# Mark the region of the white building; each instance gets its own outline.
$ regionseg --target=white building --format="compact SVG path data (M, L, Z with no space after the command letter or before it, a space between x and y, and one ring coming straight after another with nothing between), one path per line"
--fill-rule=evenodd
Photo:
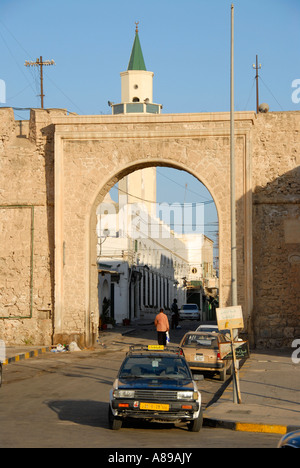
M118 323L122 323L124 319L132 319L155 314L161 306L168 311L174 299L178 300L179 305L186 303L186 293L185 280L190 268L186 257L185 245L174 234L169 227L156 218L151 217L146 206L139 203L124 204L124 198L122 193L122 206L112 201L109 194L97 210L98 256L99 284L99 299L100 309L108 298L110 302L110 316ZM147 226L146 230L140 226ZM153 237L148 233L152 232Z
M126 319L130 320L156 313L160 307L169 310L175 297L179 306L187 302L187 282L191 274L191 264L196 268L199 278L203 279L202 269L203 265L202 256L203 235L192 236L186 235L182 238L175 234L166 223L158 219L156 213L156 168L151 167L139 170L119 181L119 194L118 203L113 202L109 194L98 208L97 214L99 289L99 310L106 309L109 300L108 314L117 323L122 323ZM110 103L113 115L149 113L160 113L162 106L153 102L153 73L146 70L137 29L127 72L121 72L121 104ZM195 247L199 253L197 260L191 255ZM164 204L164 213L170 208Z

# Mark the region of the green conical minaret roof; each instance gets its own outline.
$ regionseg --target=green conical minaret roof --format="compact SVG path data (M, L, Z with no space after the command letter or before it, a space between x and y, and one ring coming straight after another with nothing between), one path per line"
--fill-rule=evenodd
M134 42L128 67L127 71L132 70L141 70L146 71L146 68L144 60L140 42L138 32L138 26L136 29L136 33Z

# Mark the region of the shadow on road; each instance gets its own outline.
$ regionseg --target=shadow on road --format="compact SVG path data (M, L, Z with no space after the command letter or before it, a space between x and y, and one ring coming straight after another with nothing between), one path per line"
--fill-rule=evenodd
M94 427L99 427L108 428L108 420L107 416L108 410L108 403L88 400L54 400L45 402L50 409L56 413L60 421L65 421L72 422L79 425L84 425Z

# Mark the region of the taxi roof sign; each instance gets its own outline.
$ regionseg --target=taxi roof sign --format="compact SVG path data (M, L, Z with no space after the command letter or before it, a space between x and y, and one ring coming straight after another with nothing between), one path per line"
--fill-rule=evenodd
M129 354L141 352L161 352L163 351L167 353L176 354L180 354L180 347L176 346L172 346L154 345L147 345L139 344L137 345L130 345L129 348Z

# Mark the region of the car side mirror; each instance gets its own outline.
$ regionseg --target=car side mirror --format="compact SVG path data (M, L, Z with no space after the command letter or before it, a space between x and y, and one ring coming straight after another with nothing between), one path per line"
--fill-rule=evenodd
M204 375L200 374L193 374L193 380L198 381L203 381L204 379Z

